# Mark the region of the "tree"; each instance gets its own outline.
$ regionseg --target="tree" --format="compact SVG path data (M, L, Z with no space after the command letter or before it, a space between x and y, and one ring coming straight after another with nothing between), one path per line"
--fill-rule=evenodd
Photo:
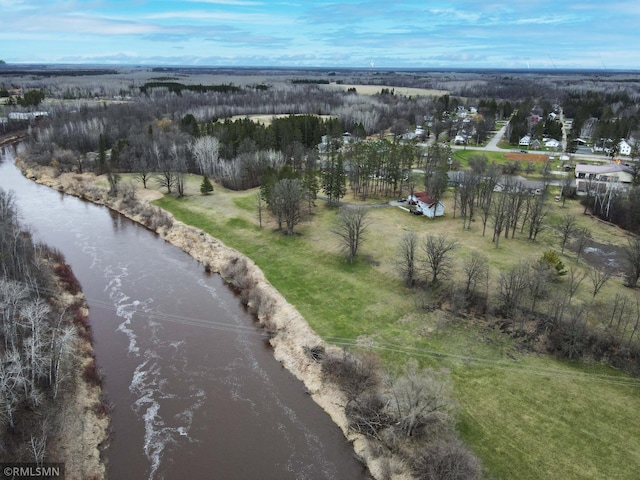
M574 184L574 180L572 175L567 174L562 178L561 183L561 187L562 207L565 207L566 199L571 197L575 195L576 191Z
M262 228L262 222L264 206L264 200L261 192L257 192L255 196L257 214L259 223L259 228Z
M424 181L426 191L436 204L441 198L448 184L448 162L451 157L451 151L448 146L437 143L428 148L425 159L424 170Z
M465 293L468 295L474 290L481 279L487 276L488 270L488 258L481 254L473 254L464 261L463 266L463 271L465 274L466 279L465 284Z
M286 225L286 234L289 235L293 234L293 229L302 219L303 206L305 195L301 180L288 178L283 178L277 182L272 192L272 210L276 210L275 214L283 220Z
M204 174L215 176L219 174L219 157L220 143L217 138L210 136L202 136L194 139L190 146L191 152L201 173Z
M566 212L561 219L560 223L557 228L561 234L562 238L561 245L561 255L564 251L564 249L569 238L575 233L577 224L576 217L572 214Z
M45 99L45 94L43 90L40 89L36 90L31 90L24 93L23 97L19 97L17 100L19 106L29 107L31 106L36 107Z
M577 230L575 235L576 239L575 243L577 254L576 259L576 263L578 263L584 249L590 241L592 237L591 233L586 226Z
M503 230L507 229L508 212L509 204L507 194L501 194L496 201L493 202L490 213L493 220L493 226L494 228L492 241L496 243L496 248L499 248L499 242Z
M365 207L343 207L339 212L335 223L331 230L335 234L339 237L342 249L346 252L350 263L353 263L357 253L365 238L369 225L367 217L368 211Z
M535 241L538 235L544 228L544 222L547 212L544 206L544 195L535 196L529 210L529 239Z
M418 237L415 232L409 231L401 238L399 250L398 263L402 276L406 285L410 287L414 285L416 274L416 260Z
M341 153L336 156L332 153L329 160L324 173L322 187L325 193L328 197L330 203L339 203L340 199L344 196L346 192L344 164Z
M635 237L635 238L629 240L628 245L624 249L624 254L626 262L624 269L625 281L625 285L632 288L636 288L640 279L640 238Z
M528 264L524 263L520 263L509 270L501 274L499 278L499 290L498 297L502 304L501 306L502 310L505 315L512 315L521 304L526 291L529 286L529 272L530 268Z
M212 192L213 192L214 188L213 185L209 179L207 174L203 174L203 180L200 186L200 190L203 195L207 195Z
M453 260L451 256L452 251L457 247L458 243L456 240L449 240L446 235L434 236L430 235L426 239L422 247L426 256L424 262L428 273L431 277L431 285L437 285L441 278L447 275L453 267Z
M593 288L593 294L592 298L595 298L601 289L612 276L613 272L609 268L601 269L594 266L589 269L588 274L592 282Z

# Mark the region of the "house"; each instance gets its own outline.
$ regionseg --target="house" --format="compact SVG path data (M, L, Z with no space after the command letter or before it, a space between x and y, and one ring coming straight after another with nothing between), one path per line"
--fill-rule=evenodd
M560 147L560 143L558 140L554 139L550 139L545 142L545 147L547 148L556 149Z
M467 139L465 136L458 134L457 134L454 139L454 144L458 145L460 144L464 144L468 143Z
M618 145L618 151L620 155L624 155L627 156L631 155L632 148L630 144L623 139Z
M531 141L531 137L528 135L526 135L520 139L519 142L519 146L524 146L528 147Z
M539 150L541 147L541 143L539 140L535 139L530 144L530 148L534 149L535 150Z
M416 192L407 196L407 200L410 205L415 205L417 211L430 218L436 218L434 217L444 216L445 205L440 201L436 201L429 196L426 192Z

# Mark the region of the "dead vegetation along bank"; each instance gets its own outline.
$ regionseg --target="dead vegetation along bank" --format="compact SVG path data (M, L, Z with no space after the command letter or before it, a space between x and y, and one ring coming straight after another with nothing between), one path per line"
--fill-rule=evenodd
M0 462L64 462L66 478L80 480L105 478L105 467L100 452L108 439L108 410L102 400L101 378L95 362L86 303L77 280L59 252L36 242L18 220L19 213L11 193L0 190L0 250L12 254L0 256L0 338Z
M326 353L336 357L342 356L342 351L337 347L328 345L312 330L304 319L266 279L263 273L250 259L211 236L195 228L177 221L166 212L126 194L122 197L109 196L107 189L96 185L96 177L92 174L70 174L54 175L52 169L44 167L32 168L21 162L17 162L26 177L39 183L92 202L106 206L147 227L203 264L205 269L220 274L239 294L242 300L255 315L267 334L276 359L303 383L313 399L332 419L351 443L357 456L365 463L375 478L411 478L400 461L395 462L395 473L390 477L388 472L390 459L377 452L367 437L351 430L345 412L347 398L338 385L329 381L322 371L322 364L306 353L312 348L323 347Z

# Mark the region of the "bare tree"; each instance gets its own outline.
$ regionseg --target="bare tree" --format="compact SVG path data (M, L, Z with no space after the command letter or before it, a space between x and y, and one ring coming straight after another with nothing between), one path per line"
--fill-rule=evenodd
M593 294L592 298L595 298L601 289L613 275L612 269L600 269L594 266L589 269L588 274L592 282L593 288Z
M592 237L591 231L585 227L577 230L575 235L576 239L575 243L577 254L576 259L576 263L578 263L584 249L590 241Z
M558 226L558 230L561 234L562 238L561 245L561 253L563 253L567 242L570 237L575 233L577 225L576 217L571 213L567 213L563 215Z
M367 218L368 210L363 207L352 208L348 207L342 207L339 212L335 223L331 230L335 234L340 238L341 247L346 251L350 263L353 263L359 248L365 240L365 235L369 225Z
M424 260L427 272L431 277L430 284L437 285L440 279L448 274L453 267L453 260L450 253L457 247L458 243L456 240L449 240L446 235L434 236L431 235L426 238L422 248L426 256Z
M413 286L415 282L416 272L416 261L418 237L414 231L409 231L401 238L399 252L398 265L406 285L409 286Z
M636 237L629 240L628 245L624 249L624 253L626 261L625 270L625 285L632 288L636 287L640 278L640 238Z
M501 274L499 278L499 291L498 296L502 304L503 312L508 315L512 314L521 304L529 284L529 280L530 268L528 264L524 263L520 263L509 270Z
M587 275L587 273L582 273L580 276L577 272L573 267L570 267L568 273L568 281L567 285L568 301L570 302L584 279Z
M190 146L190 149L201 174L206 174L210 176L216 176L218 173L219 156L220 144L217 138L210 136L205 136L194 139Z
M476 289L478 282L488 274L488 258L481 254L473 254L466 259L463 265L463 269L466 278L465 287L465 292L467 295Z
M562 203L562 207L566 207L565 206L566 199L570 196L575 194L574 180L572 175L566 174L562 179L560 184L561 190Z
M263 200L261 192L258 191L255 196L256 207L257 215L259 223L259 228L262 228L262 222L264 206L264 200Z
M544 194L533 198L529 213L529 239L535 241L538 235L544 228L544 222L547 212L544 206Z
M301 180L285 178L278 181L271 192L273 198L271 203L273 208L277 209L276 215L281 217L286 225L286 234L289 235L293 234L294 227L302 220L305 193L303 189Z
M499 243L502 232L506 229L507 225L508 203L508 198L505 194L501 194L498 199L493 202L491 210L491 216L493 219L493 225L494 229L493 234L493 240L496 244L496 248L499 248Z

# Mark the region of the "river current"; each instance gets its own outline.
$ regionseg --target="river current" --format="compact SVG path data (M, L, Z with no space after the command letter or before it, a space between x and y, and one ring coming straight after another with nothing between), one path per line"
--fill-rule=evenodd
M13 191L24 224L30 228L37 239L61 251L79 279L88 302L97 362L104 375L104 388L109 402L113 403L112 422L113 435L106 453L108 478L115 479L365 479L369 476L338 428L304 391L304 386L276 361L252 317L218 275L207 274L198 262L149 231L116 213L27 180L13 164L17 149L5 146L0 153L0 188Z

